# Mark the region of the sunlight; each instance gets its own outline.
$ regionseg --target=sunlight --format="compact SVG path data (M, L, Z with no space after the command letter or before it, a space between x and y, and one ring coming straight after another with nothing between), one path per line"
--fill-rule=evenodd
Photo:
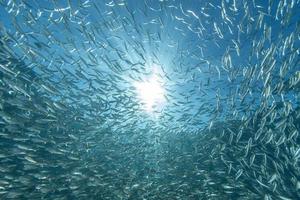
M157 74L153 74L149 79L143 82L136 82L134 85L136 89L141 102L143 104L144 108L147 112L151 113L155 111L159 111L162 107L165 101L165 95L164 97L165 92L161 81Z

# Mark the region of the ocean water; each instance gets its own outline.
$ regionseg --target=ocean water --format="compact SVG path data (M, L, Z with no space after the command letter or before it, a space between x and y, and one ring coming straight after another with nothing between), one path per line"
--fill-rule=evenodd
M121 199L125 200L152 199L260 199L269 200L274 199L291 200L300 199L300 44L300 0L228 0L212 1L190 0L49 0L0 0L0 199Z

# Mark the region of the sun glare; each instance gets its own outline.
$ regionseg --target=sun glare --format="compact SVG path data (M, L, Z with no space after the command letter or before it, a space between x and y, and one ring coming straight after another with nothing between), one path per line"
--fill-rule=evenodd
M146 111L152 113L150 112L158 111L161 109L164 103L165 99L164 94L165 92L163 87L162 82L158 76L159 75L153 74L149 79L143 82L136 82L135 85L138 95L143 106Z

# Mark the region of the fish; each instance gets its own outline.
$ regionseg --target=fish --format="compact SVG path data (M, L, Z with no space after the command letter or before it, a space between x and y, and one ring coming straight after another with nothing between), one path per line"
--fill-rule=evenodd
M299 167L300 149L299 145L300 117L299 93L300 89L299 52L299 1L270 0L266 2L226 0L218 2L193 0L180 2L169 0L149 1L120 0L90 1L32 1L0 0L0 193L0 199L219 199L300 199Z

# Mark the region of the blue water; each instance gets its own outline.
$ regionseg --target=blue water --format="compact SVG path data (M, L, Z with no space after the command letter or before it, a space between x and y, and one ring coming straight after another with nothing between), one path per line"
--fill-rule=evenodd
M299 85L291 81L299 79L300 29L299 1L242 1L152 0L68 1L0 0L0 96L0 144L0 199L229 199L300 199L298 148L299 150ZM148 111L135 84L149 81L154 75L158 80L158 84L164 92L161 103L154 103ZM147 97L154 97L154 92Z

